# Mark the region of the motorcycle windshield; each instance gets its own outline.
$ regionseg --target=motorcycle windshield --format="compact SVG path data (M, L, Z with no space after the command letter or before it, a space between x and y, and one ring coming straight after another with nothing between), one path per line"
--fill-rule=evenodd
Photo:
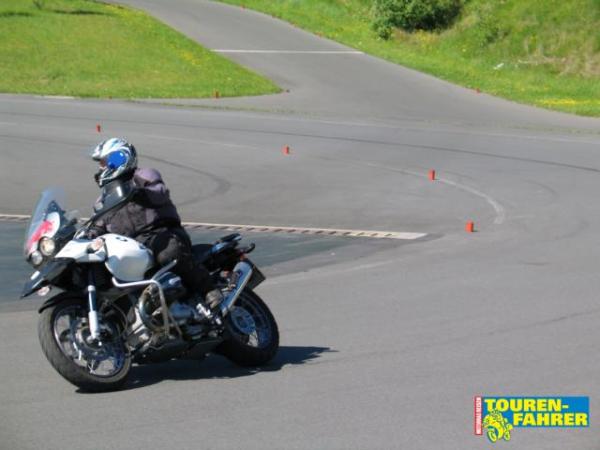
M64 210L61 208L66 204L64 191L60 188L49 188L44 191L34 209L25 234L24 254L27 259L33 252L37 250L39 241L43 237L53 237L64 223Z

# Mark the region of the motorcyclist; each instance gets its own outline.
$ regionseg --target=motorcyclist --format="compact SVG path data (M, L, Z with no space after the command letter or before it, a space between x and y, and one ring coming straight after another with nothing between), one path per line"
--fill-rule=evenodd
M214 310L223 299L221 291L215 287L206 268L193 262L190 237L182 226L179 215L159 172L155 169L137 168L137 153L135 147L122 138L112 138L99 143L92 152L92 158L99 163L99 170L93 177L103 192L93 209L100 209L108 191L108 186L115 181L131 181L134 186L134 193L128 201L114 211L109 212L94 224L91 232L96 235L115 233L134 238L151 250L158 265L163 266L176 259L178 264L171 270L180 276L187 290L193 295L200 296L196 301L199 311L204 306Z

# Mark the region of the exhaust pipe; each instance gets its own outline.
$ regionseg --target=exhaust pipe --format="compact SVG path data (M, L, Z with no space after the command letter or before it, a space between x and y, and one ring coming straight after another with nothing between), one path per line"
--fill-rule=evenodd
M236 265L233 270L232 280L231 284L235 286L232 291L229 292L220 306L220 310L223 317L228 314L235 304L241 293L248 283L254 272L252 265L244 261L240 261Z

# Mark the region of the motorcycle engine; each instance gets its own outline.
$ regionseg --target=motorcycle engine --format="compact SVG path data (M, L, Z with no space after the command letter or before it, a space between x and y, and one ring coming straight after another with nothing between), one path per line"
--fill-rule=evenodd
M137 302L135 309L136 318L131 327L131 331L128 343L133 348L140 348L146 344L154 346L161 344L154 341L164 336L162 316L160 312L161 303L159 291L156 285L149 285L144 289ZM165 296L169 309L170 315L186 335L198 335L203 331L204 327L198 323L202 318L196 309L183 301L178 301L186 295L186 290L183 285L180 277L168 271L157 279Z
M162 332L163 325L162 316L159 312L161 305L160 295L158 287L153 284L148 286L144 289L139 297L135 309L135 319L131 327L131 332L128 339L130 347L135 348L139 348L143 345L149 343L154 336L158 337ZM157 279L165 296L167 303L173 305L178 304L176 300L182 297L186 292L180 277L168 271Z

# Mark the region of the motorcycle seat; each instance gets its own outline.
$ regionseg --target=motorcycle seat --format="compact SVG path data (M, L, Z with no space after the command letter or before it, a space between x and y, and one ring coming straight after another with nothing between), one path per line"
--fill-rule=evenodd
M196 244L192 246L192 254L193 260L197 263L202 264L209 260L212 255L211 251L214 245L211 244Z

